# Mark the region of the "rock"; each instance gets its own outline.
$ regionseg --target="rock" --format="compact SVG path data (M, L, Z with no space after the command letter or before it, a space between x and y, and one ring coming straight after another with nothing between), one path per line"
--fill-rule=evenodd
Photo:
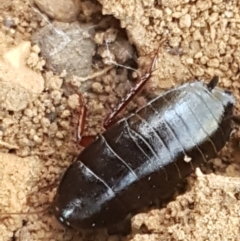
M62 22L72 22L76 20L80 10L80 0L34 0L34 3L38 6L41 11L45 13L49 17Z
M0 73L0 106L9 110L15 111L19 111L25 108L29 102L33 101L44 89L44 80L40 73L38 73L26 66L26 60L30 53L31 43L27 41L24 41L17 46L12 48L3 54L0 60L0 69L2 70Z
M90 24L83 24L81 25L77 22L69 24L65 23L56 22L52 25L48 25L34 34L32 39L41 49L41 53L43 57L46 61L46 67L55 73L59 74L66 70L66 77L78 76L83 77L89 75L92 71L92 57L95 51L95 45L90 38L92 36L93 32Z
M191 16L188 14L185 15L181 17L179 22L180 28L189 28L191 25Z

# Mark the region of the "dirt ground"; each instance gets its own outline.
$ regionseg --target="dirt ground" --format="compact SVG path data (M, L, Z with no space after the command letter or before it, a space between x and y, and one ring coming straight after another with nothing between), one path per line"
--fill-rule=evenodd
M140 71L145 71L151 60L150 53L159 48L154 75L141 93L127 107L124 115L142 105L155 96L165 90L196 78L207 81L215 75L220 76L220 86L232 91L237 100L236 113L239 113L240 105L239 97L240 35L240 4L238 0L214 0L208 1L196 0L132 1L118 0L113 4L110 0L89 1L58 1L56 13L50 9L50 1L41 1L44 6L37 5L38 1L18 0L6 1L0 0L0 168L0 241L38 241L42 240L57 241L77 240L86 241L113 241L117 240L128 241L161 240L166 241L195 240L202 241L229 240L233 241L240 240L240 204L239 133L238 128L217 159L211 162L214 173L205 175L199 169L189 180L189 190L184 194L179 196L162 209L154 209L134 216L132 220L133 232L126 237L109 236L104 232L76 232L62 227L51 213L46 211L41 213L30 213L46 210L53 200L60 177L82 148L77 144L76 136L79 107L78 94L67 83L77 86L83 94L88 111L85 135L103 132L102 121L108 112L116 106L134 84L136 80L129 80L127 70L121 67L134 56L134 51L130 43L135 45L139 56L138 63ZM61 44L53 37L49 45L41 45L43 41L35 42L33 36L41 40L50 32L66 29L66 25L54 21L72 23L67 31L71 34L71 28L85 29L78 22L93 23L84 34L81 41L89 38L93 42L83 42L92 51L85 51L87 56L84 63L73 58L73 62L85 71L82 77L75 65L70 71L67 67L70 61L69 54L51 56L49 47ZM120 26L126 30L129 41L116 39L115 32L108 28L108 19L103 21L107 14L120 20ZM99 69L89 67L96 44L100 46L98 54L106 57L105 62L99 62ZM122 48L117 51L122 52L123 45L130 57L126 58L115 53L113 48L109 50L109 45L102 44L105 37L112 45L119 41ZM95 25L105 30L97 34L90 31ZM42 34L35 35L46 26L51 28ZM14 216L10 213L29 213ZM67 2L71 5L68 9L64 4ZM73 44L72 40L64 49Z

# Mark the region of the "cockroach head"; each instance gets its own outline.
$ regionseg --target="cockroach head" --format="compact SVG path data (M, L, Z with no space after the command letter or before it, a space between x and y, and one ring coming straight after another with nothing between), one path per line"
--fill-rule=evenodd
M61 181L56 194L53 204L53 211L55 216L59 221L62 225L76 229L83 228L88 228L96 224L92 221L91 216L96 210L94 208L95 201L91 187L88 186L89 182L92 183L92 180L86 181L91 178L87 174L86 169L83 164L79 161L75 161L67 170L64 174Z

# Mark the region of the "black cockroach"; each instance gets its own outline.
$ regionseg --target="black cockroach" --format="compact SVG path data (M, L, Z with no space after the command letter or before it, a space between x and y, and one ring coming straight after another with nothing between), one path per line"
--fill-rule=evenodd
M204 162L216 157L228 140L233 129L232 118L235 103L235 99L230 92L217 87L218 78L214 77L208 85L198 81L188 83L172 89L159 96L141 108L135 113L111 125L103 134L98 136L92 143L81 152L74 163L68 168L63 176L57 191L53 206L55 215L62 224L75 229L92 229L107 228L110 233L130 231L130 217L149 205L154 199L167 199L174 191L176 186L181 180L189 175ZM109 116L105 123L108 126L112 119L152 75L148 74L143 77L137 86L127 97L124 103L119 106L115 112Z
M130 217L149 205L155 200L165 200L173 194L177 185L186 177L190 175L197 167L211 159L216 157L229 139L234 126L233 122L240 124L240 119L233 116L233 110L235 106L235 99L231 92L217 87L218 78L214 77L208 84L198 81L185 84L167 91L139 109L136 113L124 118L113 124L114 118L143 86L152 75L155 58L152 63L150 71L144 75L123 101L105 120L105 127L109 127L103 134L98 136L92 143L81 152L74 163L66 170L58 187L52 208L56 217L63 225L77 229L96 229L107 228L110 234L118 233L125 234L129 233L131 229ZM83 132L86 110L85 106L81 104L78 134ZM7 213L11 215L32 213ZM80 103L84 100L80 97Z

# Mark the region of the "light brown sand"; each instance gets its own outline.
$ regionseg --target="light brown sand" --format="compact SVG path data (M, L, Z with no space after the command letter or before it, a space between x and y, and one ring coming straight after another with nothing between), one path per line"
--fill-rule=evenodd
M192 80L196 77L206 80L217 74L221 77L221 86L230 89L239 101L239 81L238 72L240 61L240 15L240 4L238 0L226 1L221 0L203 1L174 0L154 1L141 1L119 0L114 2L107 0L98 0L103 6L103 13L112 14L121 21L122 27L126 28L131 40L136 46L141 56L157 49L161 40L167 39L160 49L155 75L147 85L143 94L127 107L129 111L164 89ZM32 89L24 86L27 95L22 97L15 89L20 88L15 82L1 83L0 96L5 96L1 101L0 124L0 164L1 192L0 212L25 212L44 209L52 201L57 183L61 174L72 161L74 154L81 150L76 145L75 135L77 119L77 96L64 96L61 78L43 70L45 79L44 92L32 95ZM149 212L136 215L133 219L133 233L120 240L149 241L197 240L201 241L212 240L240 240L240 210L239 193L240 187L239 168L239 147L228 144L219 159L214 161L217 170L216 175L212 174L204 176L199 171L196 178L190 179L191 189L161 210L156 209ZM74 240L118 240L120 237L109 237L104 233L76 233L60 226L52 215L36 215L14 216L8 215L0 216L0 240L38 241L43 240L53 241ZM33 32L39 27L46 24L40 15L34 14L27 0L0 1L0 56L7 53L12 47L17 46L23 41L29 41ZM103 130L101 122L107 111L104 106L106 99L112 109L130 87L125 76L118 77L115 68L101 78L95 79L92 84L93 92L86 94L86 102L89 112L86 133L95 134ZM10 57L10 72L20 71L29 75L29 68L39 76L45 61L39 57L36 45L28 55L20 59L22 66L27 65L27 68L16 69L13 63L15 59ZM5 102L7 92L16 102L20 111L13 112ZM9 28L3 25L7 17L14 18L17 23L15 28ZM145 233L137 234L136 230L145 225ZM146 58L141 57L140 61L146 65ZM3 68L0 68L0 76L4 76ZM11 84L13 91L5 91ZM20 100L26 100L26 104L20 105ZM233 137L238 137L240 132L236 132ZM0 58L2 65L7 64ZM238 112L240 102L236 106ZM105 93L110 94L107 99ZM20 55L24 53L19 50Z

